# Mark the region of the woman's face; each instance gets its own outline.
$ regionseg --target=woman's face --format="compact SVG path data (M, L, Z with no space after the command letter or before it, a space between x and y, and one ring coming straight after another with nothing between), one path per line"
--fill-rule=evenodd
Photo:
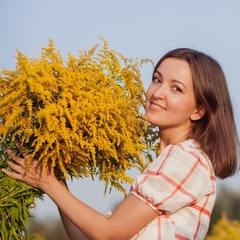
M167 58L161 63L154 74L153 80L146 93L146 116L148 121L152 124L159 127L161 130L168 129L177 129L181 131L187 131L191 125L191 120L196 120L200 118L198 115L196 105L193 88L193 83L191 71L187 61L173 58Z

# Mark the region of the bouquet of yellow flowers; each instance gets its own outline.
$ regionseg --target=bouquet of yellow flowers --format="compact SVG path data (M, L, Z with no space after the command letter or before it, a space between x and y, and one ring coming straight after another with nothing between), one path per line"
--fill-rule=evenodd
M114 187L126 194L122 183L131 183L132 179L125 172L134 167L140 170L145 167L146 162L151 161L151 155L149 151L150 145L154 140L154 132L148 126L141 109L144 105L144 90L141 80L140 67L151 60L147 59L129 59L114 51L109 49L107 42L103 39L103 48L99 50L97 45L88 51L80 51L79 58L69 53L66 62L62 57L59 51L55 49L53 41L49 40L48 48L42 48L40 59L29 58L18 51L16 70L3 70L0 75L0 165L4 166L7 156L4 149L8 147L14 148L14 141L19 141L32 156L27 164L31 165L32 158L37 158L42 164L43 170L50 162L59 178L64 177L96 177L105 182L106 189ZM1 230L0 239L11 239L12 235L18 238L23 235L27 236L26 228L17 226L28 221L28 209L34 206L34 197L42 197L42 193L36 189L29 187L16 187L23 184L6 177L1 173L0 178L1 182L11 181L5 186L5 192L1 191L0 204L0 211L1 217L0 226ZM18 195L11 191L10 187L23 190ZM21 204L22 212L16 210ZM13 201L12 196L17 196ZM23 202L18 202L21 197Z

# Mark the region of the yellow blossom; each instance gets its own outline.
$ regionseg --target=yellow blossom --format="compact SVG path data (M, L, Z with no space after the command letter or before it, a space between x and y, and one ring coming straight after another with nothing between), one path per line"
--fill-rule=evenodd
M140 68L143 62L136 59L128 59L108 48L107 42L103 40L103 48L96 53L97 45L89 51L80 52L80 56L77 58L70 54L68 60L64 61L59 51L57 52L51 39L47 48L43 48L40 60L33 58L29 58L18 51L16 70L12 71L6 70L1 71L0 85L1 93L0 101L1 113L0 135L2 143L10 135L12 140L19 138L22 144L36 157L43 163L44 169L49 161L66 177L70 172L74 177L94 175L105 181L107 186L112 185L124 192L121 184L125 182L132 182L125 175L126 170L136 166L140 170L145 167L145 161L142 150L147 149L145 136L146 126L145 118L140 110L144 103L144 91L141 80ZM116 175L114 179L107 177L106 170L114 169ZM150 60L141 60L146 62Z
M113 187L126 194L123 184L132 182L131 178L127 175L127 171L132 168L136 168L141 171L151 159L150 149L157 136L153 129L149 126L140 110L144 107L144 91L141 79L140 69L142 65L151 61L147 59L130 59L110 49L106 41L102 39L103 47L98 51L98 44L88 51L79 51L78 57L68 53L68 59L64 60L59 52L55 49L53 41L49 40L49 46L42 48L40 59L29 58L17 50L17 62L15 71L4 69L0 74L0 165L6 167L4 162L8 158L3 147L14 147L13 141L17 139L33 157L42 162L43 170L50 161L58 177L96 177L105 183L105 191ZM0 237L10 238L15 236L19 236L24 232L27 238L27 233L23 222L27 222L28 213L18 220L18 224L12 220L12 209L6 207L4 200L13 201L5 195L0 198L0 213L6 217L0 223L6 229ZM42 196L39 192L27 188L21 201L30 203L24 206L23 211L27 212L34 202L32 198ZM14 186L22 189L18 182L12 181L0 174L0 181L11 181L3 186ZM30 166L33 158L29 158L28 166ZM18 213L15 207L14 216ZM2 194L7 194L7 190Z

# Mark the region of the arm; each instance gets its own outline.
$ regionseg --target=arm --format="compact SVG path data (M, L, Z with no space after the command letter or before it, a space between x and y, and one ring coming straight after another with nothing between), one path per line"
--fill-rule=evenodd
M89 240L89 238L74 225L64 214L61 210L62 209L58 208L61 219L65 230L69 238L69 239L74 240L80 240L78 239L85 240ZM65 180L61 180L62 184L69 190L67 184Z
M5 174L15 179L20 180L28 184L41 189L43 191L53 200L60 210L60 213L63 218L63 221L67 231L72 233L71 239L78 239L82 236L81 232L82 232L91 239L121 239L119 240L129 239L159 215L153 210L153 209L131 194L120 204L111 217L106 217L88 206L71 194L66 187L62 183L58 181L54 174L53 168L50 167L43 172L40 171L39 163L36 159L30 169L26 174L25 169L25 160L16 156L11 150L6 150L10 156L17 164L10 162L7 164L17 173L10 172L4 169ZM75 226L81 231L77 232Z
M66 232L69 238L69 239L74 240L89 240L89 238L74 225L61 211L59 208L58 208L61 218L63 224Z

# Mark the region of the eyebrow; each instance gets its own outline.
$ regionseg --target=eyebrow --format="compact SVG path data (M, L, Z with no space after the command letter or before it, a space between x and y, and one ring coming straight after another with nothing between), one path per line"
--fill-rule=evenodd
M185 87L187 89L186 85L181 81L176 79L172 79L173 82L178 83L182 85L184 86L182 87ZM162 77L162 74L157 70L156 70L153 75L154 77L155 73L156 73Z

